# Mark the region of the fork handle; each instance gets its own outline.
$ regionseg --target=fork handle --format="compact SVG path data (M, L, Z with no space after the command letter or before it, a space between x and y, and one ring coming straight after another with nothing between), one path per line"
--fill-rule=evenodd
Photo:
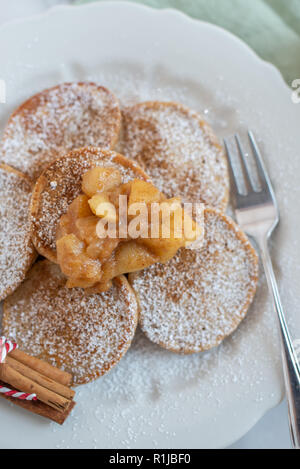
M263 239L257 244L259 244L261 256L266 276L269 289L272 295L275 309L277 313L281 343L281 347L283 366L284 377L288 404L289 418L289 422L292 441L294 448L300 448L300 368L290 335L283 311L278 288L269 251L267 239Z

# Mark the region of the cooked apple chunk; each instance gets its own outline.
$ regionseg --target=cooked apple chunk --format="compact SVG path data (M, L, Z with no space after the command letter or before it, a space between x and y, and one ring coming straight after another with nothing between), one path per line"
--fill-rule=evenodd
M99 192L107 191L113 189L121 184L121 175L119 171L113 168L99 166L89 170L83 175L82 180L82 190L87 196L91 197L95 194Z
M61 217L57 233L57 258L63 273L68 277L67 286L86 288L90 293L105 291L110 288L112 279L120 275L144 269L157 262L165 262L172 258L179 249L192 242L202 234L202 229L183 209L180 198L167 199L152 183L137 179L123 183L120 172L113 168L94 167L84 174L82 180L82 190L84 194L79 195L70 205L66 214Z

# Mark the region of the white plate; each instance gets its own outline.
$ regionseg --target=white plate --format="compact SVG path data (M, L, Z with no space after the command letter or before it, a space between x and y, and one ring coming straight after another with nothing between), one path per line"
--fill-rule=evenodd
M299 175L300 139L299 134L300 106L292 103L290 91L275 68L259 59L247 46L222 29L194 20L172 10L158 11L132 4L110 2L77 7L59 7L42 16L5 25L0 31L1 77L7 84L7 104L0 104L0 123L2 127L10 112L31 94L65 80L95 80L111 88L124 100L132 101L150 98L178 100L204 113L220 137L251 128L259 138L275 187L282 215L280 228L274 237L273 256L280 284L283 301L295 339L300 337L300 317L297 305L300 278L299 219ZM271 306L267 302L266 284L261 280L257 298L246 319L236 333L217 349L207 353L184 357L169 353L150 343L139 332L128 354L111 373L96 382L78 389L76 410L62 428L0 400L1 427L0 446L4 448L27 447L39 448L70 447L131 448L156 447L184 448L201 447L225 447L243 435L269 409L279 403L283 395L283 387L275 321Z

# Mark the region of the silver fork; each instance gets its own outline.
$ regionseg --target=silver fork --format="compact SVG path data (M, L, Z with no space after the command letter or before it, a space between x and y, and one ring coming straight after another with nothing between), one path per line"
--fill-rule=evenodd
M235 207L235 215L238 223L245 232L254 239L258 248L263 264L269 289L272 296L275 309L277 313L279 327L281 346L284 376L288 405L291 437L294 448L300 448L300 366L293 345L283 310L276 280L268 247L268 241L279 220L279 212L274 192L258 147L252 132L248 131L248 135L257 171L260 188L255 188L253 182L253 174L250 168L239 135L234 136L235 141L242 171L238 171L234 162L234 155L230 148L229 139L224 140L231 176ZM243 179L245 191L240 191L239 182Z

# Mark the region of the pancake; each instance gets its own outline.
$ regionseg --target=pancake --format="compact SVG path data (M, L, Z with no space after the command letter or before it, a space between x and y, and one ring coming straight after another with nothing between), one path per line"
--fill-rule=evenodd
M35 181L44 169L55 159L61 155L75 148L89 145L100 146L106 149L112 149L119 135L121 116L118 101L110 91L94 83L64 83L36 94L23 103L10 117L6 126L0 146L0 151L3 155L1 160L26 174Z
M17 340L20 349L51 364L69 372L73 375L75 385L87 383L101 376L110 370L122 357L130 345L134 335L137 323L137 304L135 296L125 277L121 276L116 278L109 292L87 296L82 289L77 288L69 289L65 287L66 278L61 273L58 266L46 260L36 263L21 286L4 302L3 327L3 334L13 340Z
M180 196L184 202L201 202L224 211L228 203L229 191L229 179L226 159L222 149L210 127L199 114L180 104L172 102L158 102L154 101L141 103L125 109L123 113L122 138L121 143L122 153L138 162L147 172L153 181L154 185L168 197Z
M33 242L38 252L50 260L56 263L56 235L57 225L60 218L66 212L69 205L81 192L81 185L82 175L89 169L95 166L108 166L117 168L121 173L124 182L137 178L148 180L147 176L144 172L137 164L122 156L114 152L92 147L88 147L72 151L61 158L54 161L43 173L38 179L35 185L32 196L30 214L32 237Z
M197 250L183 249L171 260L166 264L156 264L141 272L130 274L129 280L138 297L140 312L140 325L147 337L153 342L171 351L186 354L204 351L216 346L235 330L245 316L255 294L258 275L258 261L256 253L243 232L239 228L230 218L212 208L206 208L204 214L205 237L203 247Z
M30 225L28 219L30 198L32 189L31 184L27 177L20 172L4 164L0 164L0 301L8 295L23 281L26 273L30 267L36 256L36 252L32 243L30 233Z

